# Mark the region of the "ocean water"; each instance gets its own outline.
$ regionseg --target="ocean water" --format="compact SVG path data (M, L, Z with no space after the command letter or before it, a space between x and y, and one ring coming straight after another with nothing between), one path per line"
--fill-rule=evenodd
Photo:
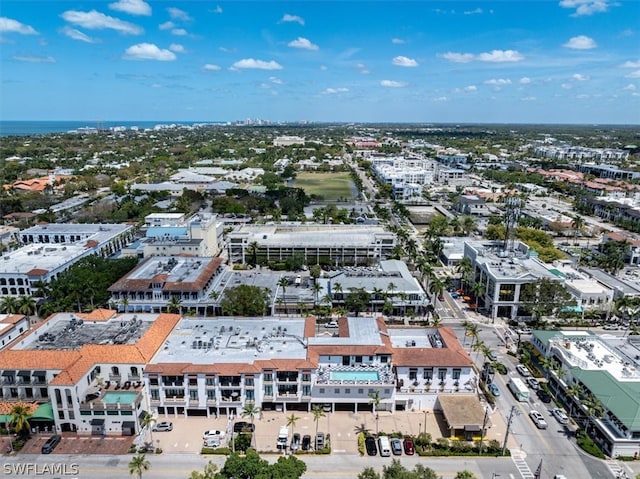
M207 124L219 124L222 122L204 122L184 121L180 122L166 121L104 121L100 122L92 121L10 121L0 120L0 136L14 136L41 135L55 133L63 133L82 128L102 128L107 129L120 126L129 129L135 125L141 129L152 128L157 125L166 125L175 124L180 125Z

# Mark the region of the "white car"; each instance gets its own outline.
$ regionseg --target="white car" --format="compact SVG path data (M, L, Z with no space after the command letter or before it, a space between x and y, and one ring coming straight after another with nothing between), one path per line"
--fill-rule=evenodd
M526 378L531 376L531 374L527 367L526 366L522 364L518 364L516 367L516 369L520 374L521 375Z
M569 420L568 416L565 413L562 409L558 408L551 409L551 413L556 419L560 424L564 425L568 424Z
M330 329L338 328L339 326L337 321L331 321L325 325L325 328L332 328Z
M205 440L209 438L217 437L221 439L225 437L225 431L215 430L208 430L203 433L203 440Z
M538 429L545 429L549 426L548 425L541 413L535 410L531 410L529 414L530 417Z
M212 436L205 439L204 438L203 445L205 447L216 448L221 446L221 440L220 436Z
M157 423L153 425L152 430L153 432L172 431L173 426L171 422L167 421L163 421Z

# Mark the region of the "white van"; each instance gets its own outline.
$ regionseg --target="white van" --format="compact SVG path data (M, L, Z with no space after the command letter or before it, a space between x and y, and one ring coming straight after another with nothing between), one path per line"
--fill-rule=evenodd
M221 440L220 436L211 436L203 440L204 441L203 446L205 447L216 448L221 446Z
M385 457L389 457L391 454L391 450L389 438L386 436L381 436L379 437L378 438L378 445L380 453L381 456Z

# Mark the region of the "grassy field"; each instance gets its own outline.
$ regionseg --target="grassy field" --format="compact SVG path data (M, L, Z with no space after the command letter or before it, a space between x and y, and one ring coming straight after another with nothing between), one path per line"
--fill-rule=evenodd
M336 200L340 198L348 199L353 198L350 175L344 172L334 173L298 173L295 180L294 186L303 189L307 195L317 195L326 200Z

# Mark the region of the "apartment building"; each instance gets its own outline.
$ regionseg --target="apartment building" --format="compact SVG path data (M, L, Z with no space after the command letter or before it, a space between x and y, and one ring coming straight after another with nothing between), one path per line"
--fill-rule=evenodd
M371 396L377 394L381 400L377 410L396 410L435 404L437 394L471 393L476 390L476 380L471 360L449 328L410 330L388 330L382 318L341 318L337 329L328 329L316 323L314 318L282 319L266 317L247 319L220 318L212 319L184 318L167 339L164 346L144 369L144 380L149 392L150 409L162 416L193 416L227 414L238 415L245 404L251 401L265 410L310 410L313 405L330 405L331 410L359 411L372 409Z
M606 454L611 457L622 456L632 457L640 454L640 340L636 337L616 337L608 335L597 335L590 331L533 331L531 342L541 356L549 358L564 372L560 375L555 371L549 371L549 385L560 396L567 406L567 410L590 435ZM585 405L583 400L592 394L602 406L601 414L591 414ZM578 398L567 391L573 385L579 386L582 392Z
M88 314L59 313L42 322L27 334L21 336L0 352L0 402L26 401L52 405L55 432L74 432L85 435L134 435L140 431L139 418L145 414L144 407L147 402L143 386L142 371L176 325L180 317L172 314L119 314L111 310L96 310Z
M35 286L39 281L48 282L57 277L82 258L91 255L109 256L121 250L123 246L133 238L135 228L131 225L109 224L46 224L25 229L18 234L20 243L25 246L3 254L0 263L0 296L30 296L35 294Z
M21 314L0 314L0 350L2 349L22 334L29 330L30 326L28 317Z

